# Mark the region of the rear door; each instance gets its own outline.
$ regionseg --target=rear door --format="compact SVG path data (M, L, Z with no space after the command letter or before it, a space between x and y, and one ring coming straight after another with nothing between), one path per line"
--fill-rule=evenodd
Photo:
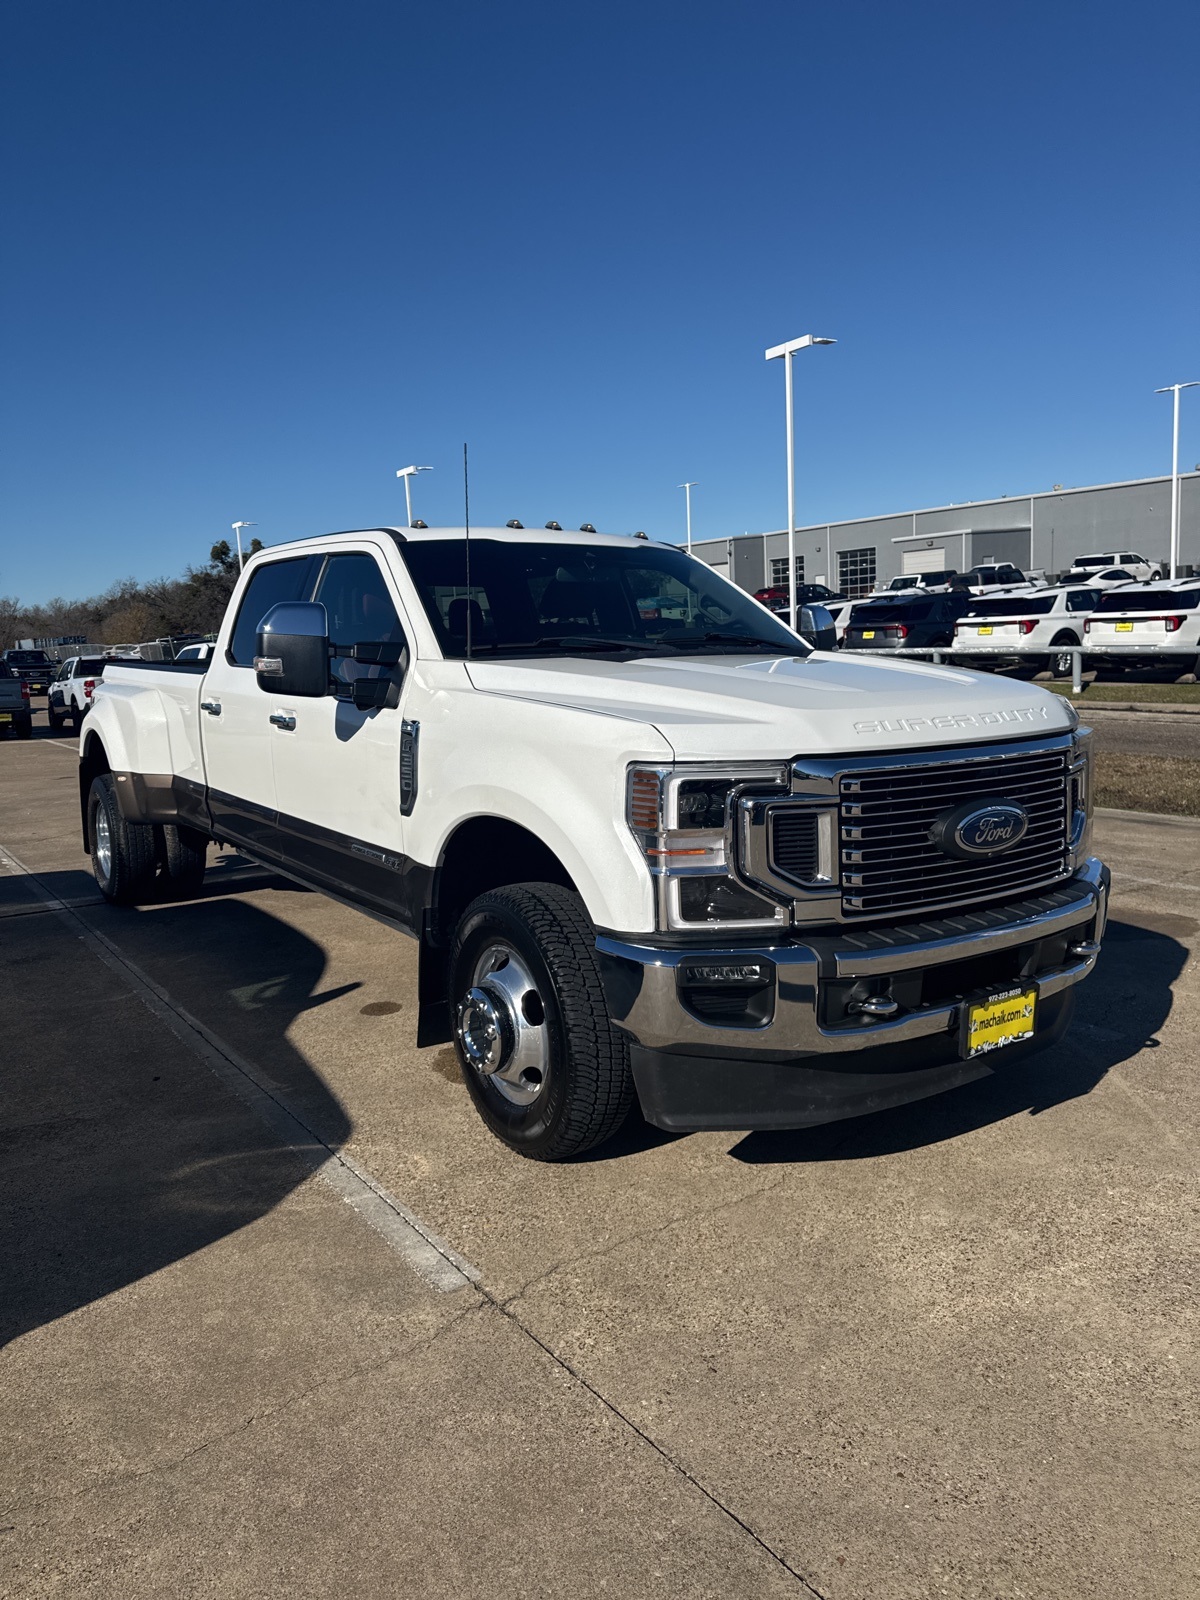
M341 547L326 558L312 597L325 606L333 655L331 670L338 692L323 699L291 700L273 696L273 708L289 726L271 728L278 820L287 861L305 876L374 906L412 926L415 911L413 882L404 852L404 824L400 806L400 767L404 685L410 631L402 619L402 606L378 550L365 543L361 549ZM348 698L355 679L392 682L391 704L362 711ZM404 652L400 669L369 665L348 657L355 645L398 645Z
M273 697L259 688L253 666L259 622L277 602L308 599L320 560L317 555L305 555L263 562L254 569L242 594L231 632L219 639L203 681L199 713L209 807L215 834L275 858L282 854L277 829L272 727Z

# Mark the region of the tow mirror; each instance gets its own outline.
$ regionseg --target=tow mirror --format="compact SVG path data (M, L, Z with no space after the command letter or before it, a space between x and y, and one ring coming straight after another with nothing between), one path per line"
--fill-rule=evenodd
M801 608L798 629L799 635L816 651L832 651L836 649L836 631L832 616L825 607L818 605L807 605Z
M328 621L325 605L315 602L281 602L271 607L258 626L258 651L254 663L258 686L265 691L293 698L319 698L330 692Z

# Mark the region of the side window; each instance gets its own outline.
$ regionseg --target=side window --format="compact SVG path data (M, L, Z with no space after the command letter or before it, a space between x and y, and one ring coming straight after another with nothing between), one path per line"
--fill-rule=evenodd
M250 580L242 599L227 654L232 664L251 667L256 652L259 624L266 613L277 603L307 599L318 558L312 555L267 563L259 567Z
M1081 590L1068 593L1066 599L1067 609L1073 612L1092 610L1096 603L1096 594L1092 591Z
M56 681L67 681L72 675L74 667L74 659L68 659L61 668L56 676Z
M328 618L330 644L349 648L361 643L388 643L406 646L407 641L384 577L374 557L363 552L332 555L326 563L313 598L325 606ZM350 682L356 678L387 676L392 669L352 661L336 655L331 664L332 675L337 681Z

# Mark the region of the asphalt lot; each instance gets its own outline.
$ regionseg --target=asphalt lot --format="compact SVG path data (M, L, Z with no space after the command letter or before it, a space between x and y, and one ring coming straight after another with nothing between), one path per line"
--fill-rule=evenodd
M73 740L0 745L0 929L4 955L4 1245L0 1558L10 1596L811 1595L909 1600L1195 1594L1200 1586L1196 1441L1197 1079L1200 823L1101 817L1097 843L1115 871L1114 921L1064 1043L1025 1065L903 1111L799 1134L663 1136L636 1123L596 1157L553 1169L519 1160L492 1139L472 1111L449 1052L412 1046L415 946L367 919L225 856L196 902L120 912L99 902L78 837ZM419 1258L327 1179L340 1158L388 1192L470 1266L437 1289Z

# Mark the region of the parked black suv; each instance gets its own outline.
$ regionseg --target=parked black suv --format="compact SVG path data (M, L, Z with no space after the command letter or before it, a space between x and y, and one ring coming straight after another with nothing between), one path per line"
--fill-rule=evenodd
M950 647L953 642L955 624L973 602L973 597L959 593L925 595L909 590L893 599L883 599L855 604L842 641L843 648L862 649L929 648Z

